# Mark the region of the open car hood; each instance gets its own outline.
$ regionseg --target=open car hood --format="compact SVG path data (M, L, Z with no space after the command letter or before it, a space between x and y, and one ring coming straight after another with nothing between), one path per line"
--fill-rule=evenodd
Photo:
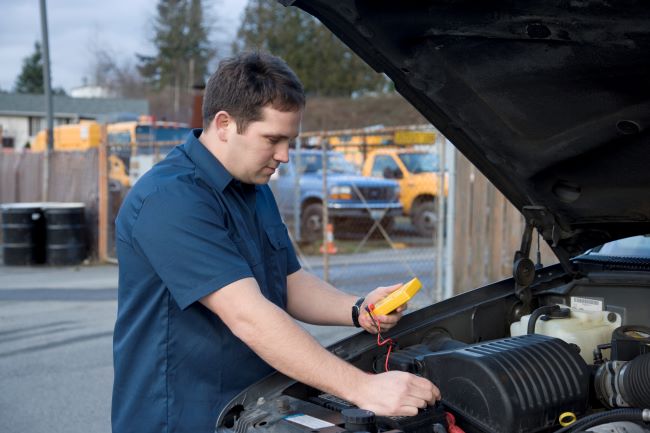
M593 246L623 237L650 232L650 13L648 2L565 1L483 2L464 1L284 0L283 4L296 6L316 17L375 70L384 73L394 81L396 89L436 127L538 228L560 257L570 258Z

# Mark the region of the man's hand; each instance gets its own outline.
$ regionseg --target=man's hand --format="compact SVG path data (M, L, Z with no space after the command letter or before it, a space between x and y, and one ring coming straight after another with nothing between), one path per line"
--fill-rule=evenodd
M417 414L419 409L433 404L441 398L440 390L427 379L409 373L398 371L391 371L384 373L368 376L364 382L359 388L359 395L352 402L360 408L373 411L376 415L389 416L413 416Z
M361 307L359 317L359 323L363 329L371 333L377 333L377 327L372 319L366 310L366 306L377 303L402 286L402 283L385 287L378 287L367 295L364 302ZM379 323L382 332L395 326L402 316L402 312L406 310L407 306L406 303L387 315L373 316Z
M326 350L310 335L282 310L263 296L254 278L245 278L225 286L201 299L201 303L217 315L231 331L272 367L298 381L338 396L362 408L371 410L380 415L415 415L418 409L434 402L440 398L440 392L430 381L409 373L394 371L373 375L365 373ZM370 301L375 302L400 286L399 285L377 289L367 296ZM333 294L331 299L337 299L340 305L351 302L352 295L342 297L329 289L323 292ZM337 323L345 323L350 320L349 312L340 307L340 318ZM317 316L316 308L313 312Z

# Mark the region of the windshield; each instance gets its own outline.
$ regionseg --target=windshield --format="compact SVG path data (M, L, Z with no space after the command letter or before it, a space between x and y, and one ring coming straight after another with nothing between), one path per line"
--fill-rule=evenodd
M437 172L439 168L438 156L430 153L400 153L399 157L406 167L408 171L415 174L429 172Z
M329 153L327 158L328 172L334 173L351 174L358 174L358 171L354 165L345 159L344 155L340 153ZM303 173L316 173L322 170L322 153L300 153L300 163ZM297 157L294 155L292 160L296 161Z
M584 255L591 256L631 257L640 258L650 258L650 235L641 235L609 242L594 248L586 252Z

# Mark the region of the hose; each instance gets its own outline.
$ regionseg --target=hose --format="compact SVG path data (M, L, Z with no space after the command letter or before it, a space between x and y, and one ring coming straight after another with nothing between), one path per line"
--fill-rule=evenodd
M641 421L646 422L650 421L650 409L627 409L617 409L590 415L579 420L574 423L555 432L556 433L565 433L583 431L588 428L597 425L617 421L631 421L636 422Z
M527 334L530 335L535 333L535 327L537 319L541 316L551 314L560 310L560 305L554 305L552 306L543 306L536 309L532 313L528 321Z
M457 340L452 339L450 335L443 331L437 331L428 336L423 342L430 350L434 352L450 350L462 348L468 346L467 344Z
M644 354L630 361L622 373L623 377L623 384L625 388L626 399L631 406L640 407L650 407L650 354Z
M630 361L609 361L601 365L596 372L594 379L594 389L597 397L606 407L634 407L639 408L650 407L650 362L650 354L644 354Z

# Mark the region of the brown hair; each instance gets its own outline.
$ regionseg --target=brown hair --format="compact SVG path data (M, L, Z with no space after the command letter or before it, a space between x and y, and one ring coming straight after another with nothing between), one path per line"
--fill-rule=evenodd
M209 126L218 111L226 111L236 120L238 133L242 134L250 123L261 119L261 109L265 106L270 105L274 108L281 111L297 111L303 108L305 104L305 97L302 85L296 75L282 59L267 53L259 52L245 52L233 57L224 59L220 62L217 70L209 79L206 87L202 110L204 129Z

